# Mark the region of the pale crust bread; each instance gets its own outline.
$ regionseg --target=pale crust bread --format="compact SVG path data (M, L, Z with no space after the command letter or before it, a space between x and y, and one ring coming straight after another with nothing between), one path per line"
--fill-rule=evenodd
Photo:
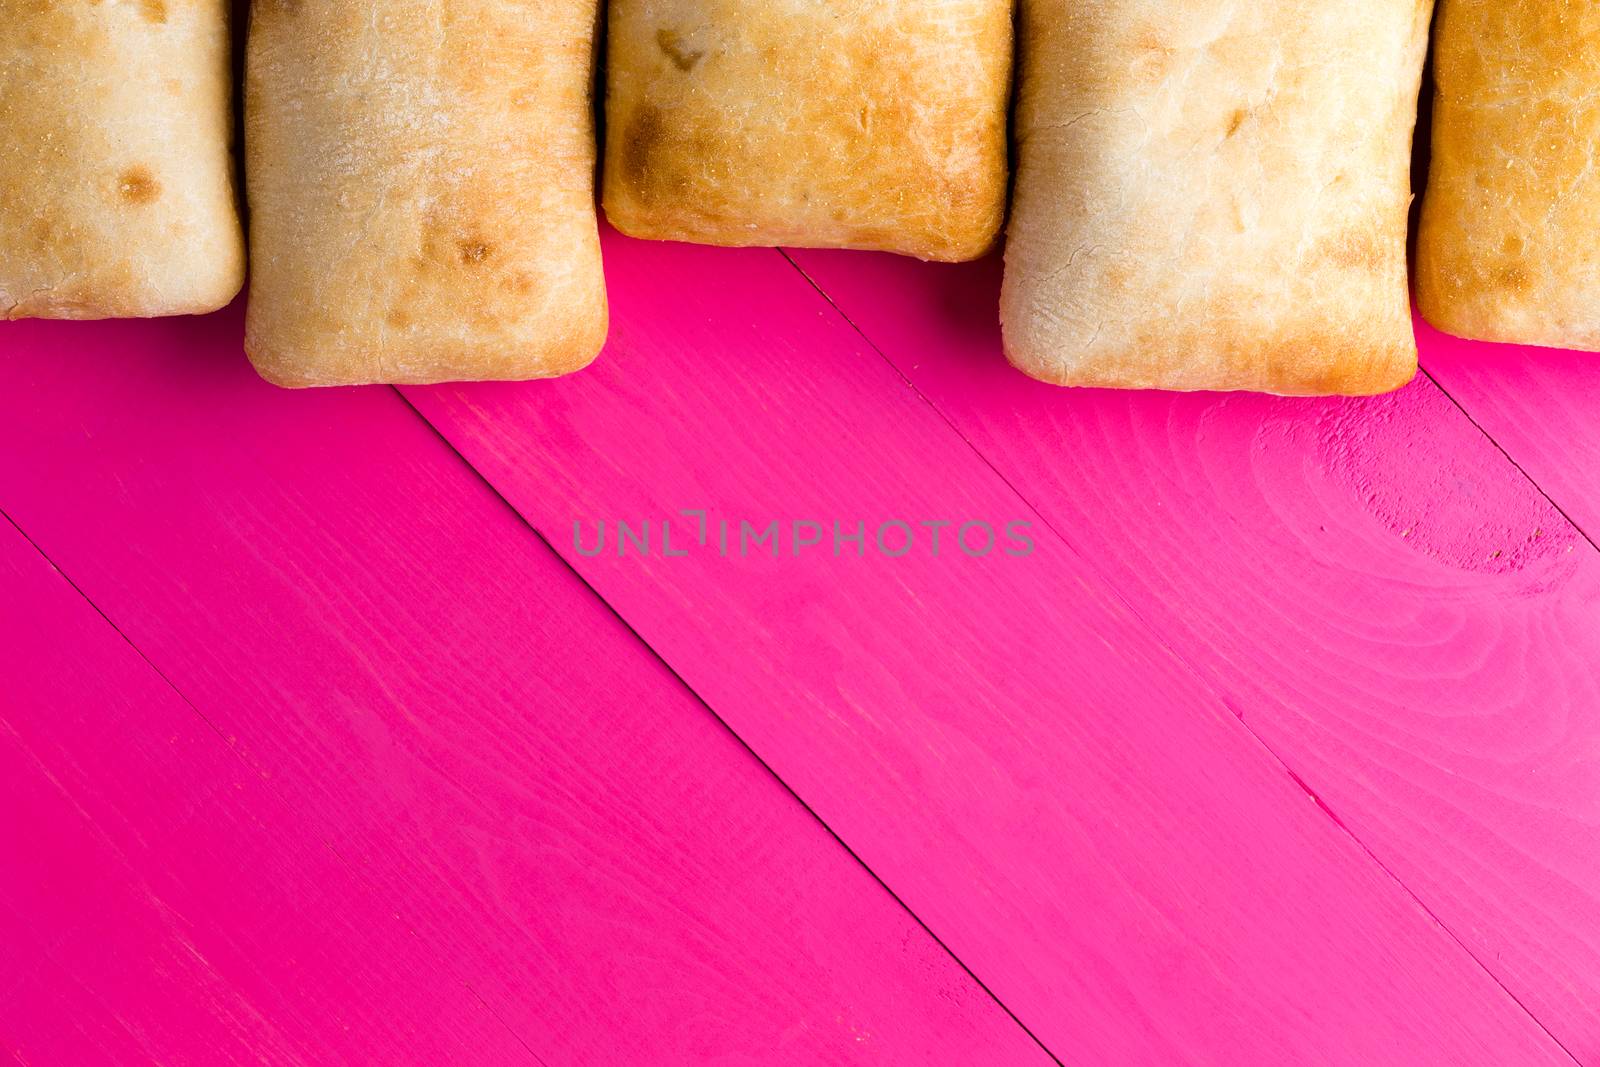
M976 258L993 247L1004 217L1008 168L1006 130L1012 59L1012 0L610 0L604 206L614 226L633 236L726 245L779 245L876 249L947 262Z
M608 319L594 198L595 138L592 105L597 0L384 0L257 0L248 40L246 90L247 177L252 265L246 348L259 373L279 385L296 386L550 377L582 368L604 343Z
M1584 0L1447 0L1441 4L1435 35L1435 94L1431 164L1418 238L1417 299L1422 314L1438 329L1473 339L1600 350L1600 139L1600 5Z
M1410 157L1432 0L1142 0L1022 0L1018 185L1009 228L1002 310L1006 352L1016 366L1041 380L1070 385L1187 390L1250 390L1293 395L1380 393L1399 387L1415 374L1416 357L1407 286L1406 247Z
M0 0L0 319L139 317L209 312L229 303L243 282L245 253L234 191L228 21L226 0Z

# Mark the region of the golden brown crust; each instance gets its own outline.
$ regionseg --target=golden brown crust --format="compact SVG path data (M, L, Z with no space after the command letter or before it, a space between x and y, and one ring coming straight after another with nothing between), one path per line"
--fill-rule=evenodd
M598 0L394 0L373 6L338 0L258 0L250 32L246 75L246 120L253 265L245 347L260 373L272 382L293 386L549 377L582 368L596 356L606 336L607 309L594 204L593 49Z
M1006 115L1010 85L1012 37L1011 0L858 0L842 5L786 0L612 0L610 8L604 205L610 222L632 236L716 244L867 248L947 261L976 258L993 246L1004 217L1007 178Z
M1417 297L1420 311L1436 327L1468 338L1600 350L1600 172L1595 167L1600 131L1600 6L1579 0L1446 0L1441 6L1435 36L1435 95L1431 164L1418 239Z
M1002 314L1007 355L1025 373L1060 384L1189 390L1252 390L1284 394L1370 394L1398 388L1416 372L1405 263L1410 150L1431 0L1327 0L1275 3L1252 0L1195 0L1186 4L1133 5L1094 0L1023 0L1018 186L1009 231Z
M207 312L228 304L243 282L244 254L232 176L230 75L226 0L153 0L141 4L59 0L0 0L0 319L136 317Z

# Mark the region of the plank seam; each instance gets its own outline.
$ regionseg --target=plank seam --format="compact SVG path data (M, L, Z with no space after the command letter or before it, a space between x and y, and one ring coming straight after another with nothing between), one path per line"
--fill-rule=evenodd
M601 604L605 609L692 698L828 835L933 941L1058 1067L1065 1067L1064 1063L996 994L907 903L731 725L597 588L589 582L539 528L532 523L411 401L399 387L391 387L410 410L511 513L521 525L542 543L569 574Z
M1567 512L1483 425L1478 422L1461 402L1430 372L1424 367L1421 372L1461 414L1517 471L1539 495L1553 507L1593 549L1600 553L1600 545L1571 514Z
M1227 697L1190 659L1178 652L1157 627L1124 596L1117 584L1091 557L1074 545L955 423L887 355L784 248L775 250L895 373L1045 526L1049 531L1096 573L1119 604L1145 628L1161 649L1193 676L1204 692L1215 698L1269 757L1341 832L1395 884L1574 1064L1582 1063L1550 1030L1428 906L1344 822L1270 744L1255 731ZM1583 530L1573 523L1582 536Z
M85 591L51 557L4 508L0 508L0 515L33 549L44 561L190 710L236 759L284 805L293 808L270 777L241 752L222 731ZM517 1043L522 1046L540 1067L551 1067L528 1043L481 995L470 983L463 981L462 986ZM342 864L359 883L379 895L376 887L334 846L320 834L315 834L316 841ZM426 950L425 946L408 925L407 932ZM428 955L438 960L438 954L430 951Z

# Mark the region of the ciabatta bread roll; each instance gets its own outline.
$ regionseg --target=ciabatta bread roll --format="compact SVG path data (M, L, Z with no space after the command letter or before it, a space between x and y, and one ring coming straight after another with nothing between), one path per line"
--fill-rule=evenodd
M1007 180L1006 120L1012 61L1012 0L610 0L604 204L610 222L633 236L728 245L778 245L878 249L947 262L975 258L992 247L1003 219Z
M1416 364L1406 269L1410 152L1432 0L1191 0L1155 3L1111 3L1100 0L1022 0L1018 185L1009 232L1002 309L1006 351L1017 368L1058 384L1186 390L1252 390L1285 394L1370 394L1394 389L1412 378Z
M1418 239L1417 298L1423 315L1440 330L1475 339L1600 350L1600 173L1595 164L1600 151L1600 5L1559 0L1447 0L1441 4L1435 37L1435 94L1431 164Z
M251 208L252 266L246 348L259 373L277 384L294 386L548 377L578 369L595 357L606 335L607 311L594 201L593 54L598 0L369 0L256 0L248 42L246 88L247 185Z
M243 282L244 252L233 182L228 0L152 0L111 2L0 0L0 319L136 317L208 312L229 303Z

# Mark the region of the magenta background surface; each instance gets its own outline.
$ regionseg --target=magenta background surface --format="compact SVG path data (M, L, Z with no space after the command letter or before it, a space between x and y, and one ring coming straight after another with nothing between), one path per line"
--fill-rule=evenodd
M998 350L996 260L956 268L855 253L736 251L631 241L606 233L613 339L594 368L557 382L284 393L258 381L242 358L240 308L196 320L0 324L0 985L0 1055L20 1064L1050 1064L1600 1064L1600 528L1600 364L1593 356L1457 342L1418 324L1425 373L1397 395L1350 401L1054 390L1010 371ZM799 552L640 554L576 552L572 525L676 519L688 508L736 523L1028 522L1032 554Z

